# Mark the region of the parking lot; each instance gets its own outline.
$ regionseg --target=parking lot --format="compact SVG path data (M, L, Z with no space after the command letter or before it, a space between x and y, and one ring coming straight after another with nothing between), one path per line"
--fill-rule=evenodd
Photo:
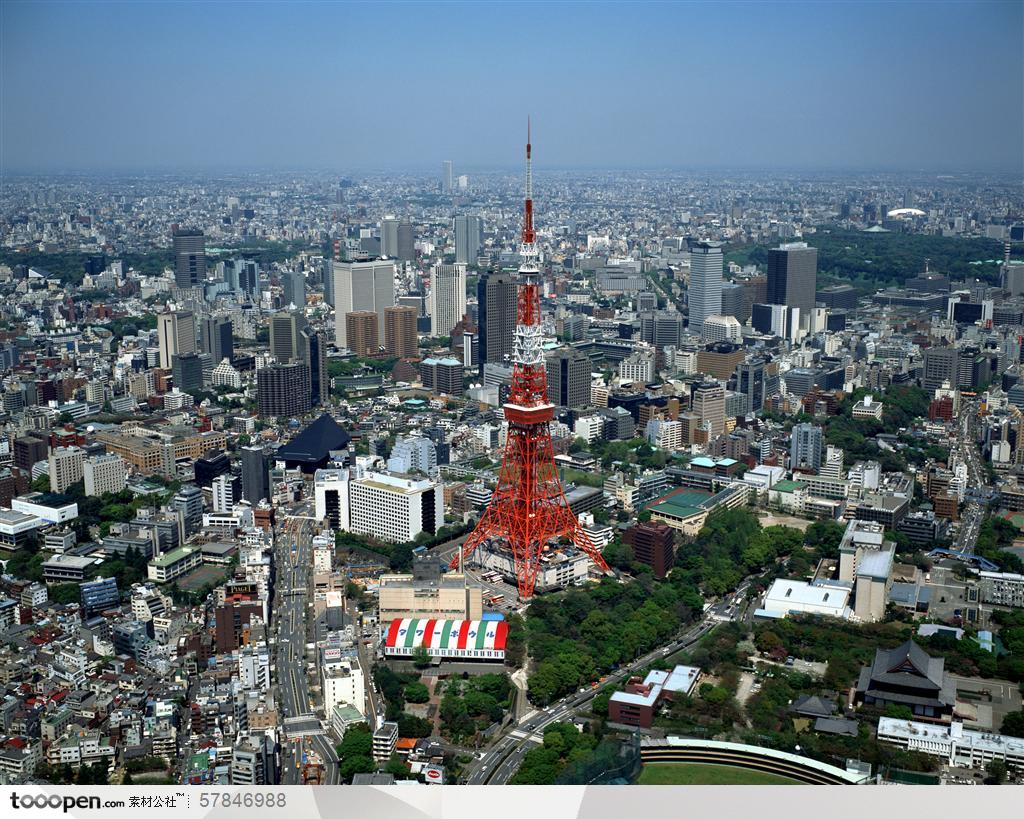
M951 675L956 684L958 699L980 706L986 706L991 709L991 730L997 731L1005 714L1021 710L1021 695L1017 684L1003 680L972 678Z

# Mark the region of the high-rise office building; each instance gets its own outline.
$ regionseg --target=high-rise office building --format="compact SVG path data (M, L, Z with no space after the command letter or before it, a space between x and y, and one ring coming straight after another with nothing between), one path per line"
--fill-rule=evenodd
M420 365L421 380L425 388L439 394L459 396L463 394L464 386L464 368L462 362L452 358L444 358L440 359L426 358Z
M161 369L170 369L172 365L172 358L176 355L192 354L197 352L195 315L190 311L183 310L158 314L159 361Z
M378 315L372 311L356 311L345 315L347 346L354 355L364 357L376 357L380 351L380 345L378 331ZM396 308L386 308L387 312Z
M225 316L218 317L206 317L201 320L200 327L201 333L200 344L202 352L207 353L213 361L219 363L225 358L231 360L233 356L233 325L231 319Z
M475 263L481 244L481 237L482 227L480 217L467 215L465 216L458 216L454 218L455 252L456 263L462 263L471 264Z
M295 306L300 312L304 309L306 302L306 281L305 274L301 271L286 271L281 278L283 307Z
M431 335L436 337L450 336L453 329L466 313L466 265L462 263L444 264L434 264L431 273L431 288L429 296L429 312L431 319Z
M801 423L794 426L791 433L790 462L791 469L804 469L816 472L820 469L822 461L823 435L821 427L808 423Z
M736 375L737 379L737 391L747 397L747 412L758 412L763 408L765 397L765 361L761 358L754 358L747 361L741 362L737 367Z
M266 453L262 446L249 446L241 448L242 497L251 504L256 505L259 501L269 499L269 462Z
M512 355L516 323L517 299L517 282L509 274L489 272L479 278L477 286L480 363L505 364Z
M287 363L294 360L301 360L301 332L306 326L306 319L295 311L280 311L272 316L270 322L270 352L279 363Z
M172 374L175 387L182 392L194 392L202 389L204 385L203 364L203 359L195 353L176 355L172 357Z
M801 308L801 316L808 316L815 305L817 259L817 249L809 246L804 242L796 242L781 245L769 250L767 280L767 302Z
M388 357L411 358L416 357L418 352L418 338L416 330L416 313L415 308L403 306L394 306L385 309L384 314L385 321L384 344Z
M441 179L442 193L450 193L453 191L455 182L453 160L445 160L442 164Z
M561 348L547 357L546 372L549 400L558 406L576 409L590 404L590 388L592 363L589 357L575 348Z
M202 231L191 229L176 229L172 235L173 251L175 259L175 286L183 288L193 287L203 282L206 278L205 236Z
M381 255L388 258L397 258L398 248L398 228L399 220L395 218L387 218L382 220L380 229L381 249Z
M310 398L312 406L320 406L328 401L330 388L326 370L327 342L325 334L308 325L300 331L300 359L308 366L310 375Z
M369 261L350 261L334 262L333 267L335 282L335 340L339 348L348 348L344 316L348 313L362 311L374 311L378 317L378 339L384 335L384 309L395 304L395 264L391 261L378 259Z
M659 348L670 346L678 346L684 333L683 317L679 312L664 310L644 313L640 316L641 330L640 334L641 340Z
M311 401L310 371L308 365L299 360L289 364L278 364L264 367L257 372L257 396L258 410L261 416L270 417L282 417L301 416L309 412L312 406Z
M724 258L720 242L701 241L694 243L691 247L690 281L688 293L689 313L689 331L697 335L702 334L704 321L709 315L721 315L722 278Z
M735 317L743 325L749 317L749 311L745 309L745 288L741 284L734 282L727 282L722 286L721 315Z
M397 249L396 258L401 262L413 261L415 257L415 238L412 222L407 218L400 220L397 229Z
M257 262L253 260L241 260L239 264L238 283L237 292L245 295L253 302L259 301L260 297L259 267Z

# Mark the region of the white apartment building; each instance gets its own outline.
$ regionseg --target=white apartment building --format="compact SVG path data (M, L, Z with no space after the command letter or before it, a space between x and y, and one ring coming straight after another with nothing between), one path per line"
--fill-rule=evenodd
M238 650L238 678L243 688L249 690L268 691L270 686L270 654L267 645L260 645L256 646L247 646Z
M224 358L211 372L211 383L213 387L224 386L234 389L240 389L242 386L242 376L232 365L228 358Z
M230 512L234 505L235 500L231 474L218 475L211 483L212 503L213 511L219 513Z
M75 445L70 447L58 447L51 452L48 457L48 469L51 492L63 492L70 486L83 478L84 451Z
M575 423L573 432L575 436L583 439L589 444L599 439L603 433L604 421L601 417L596 415L578 418Z
M349 473L347 469L318 469L314 476L314 503L316 520L327 520L332 528L346 530L350 529L349 500Z
M704 339L709 342L731 341L738 342L742 340L741 325L735 316L716 315L707 316L704 320L703 327L701 332Z
M619 375L621 379L635 382L646 383L653 381L655 372L655 355L652 349L638 349L619 363Z
M444 524L444 500L443 485L440 481L403 477L377 472L369 472L363 477L349 482L349 530L359 534L371 534L389 542L402 543L414 540L420 532L426 531L432 534Z
M646 429L647 440L652 446L669 451L675 451L683 448L683 423L677 420L657 419L651 419L648 423Z
M127 467L125 461L119 455L111 453L91 457L84 460L83 469L84 489L86 496L98 496L107 493L116 493L124 490L127 482Z
M449 336L452 330L466 313L466 265L462 263L448 264L437 263L431 269L431 287L428 298L428 311L431 318L431 336Z
M324 700L324 711L329 714L336 705L345 704L351 705L361 714L365 714L365 683L363 674L358 662L352 658L342 657L339 649L326 648L324 652L323 660L321 664L321 682Z

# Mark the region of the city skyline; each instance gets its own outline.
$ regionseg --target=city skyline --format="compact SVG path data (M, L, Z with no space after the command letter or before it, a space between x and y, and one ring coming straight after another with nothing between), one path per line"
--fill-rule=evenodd
M267 5L243 16L237 4L119 6L112 16L108 3L7 3L0 12L3 82L1 172L259 169L434 169L451 158L456 172L511 168L526 114L532 114L539 144L538 168L743 168L811 170L848 169L1021 172L1024 125L1020 3L884 4L643 4L545 7L543 26L532 25L523 50L496 46L493 34L523 27L522 7L505 4ZM44 37L49 58L43 66L31 54ZM82 127L106 116L109 127ZM362 34L386 32L379 42Z

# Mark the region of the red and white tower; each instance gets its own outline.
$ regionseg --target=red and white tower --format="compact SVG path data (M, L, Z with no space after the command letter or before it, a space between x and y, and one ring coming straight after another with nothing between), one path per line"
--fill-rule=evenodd
M513 554L520 599L527 599L533 595L542 554L552 540L566 536L606 572L608 567L569 507L555 466L549 425L554 416L554 405L548 400L545 362L542 347L539 272L533 222L531 145L528 125L528 141L526 147L526 191L517 301L517 324L514 343L512 382L504 413L508 428L504 456L497 487L478 525L451 562L454 569L485 540L503 542Z

